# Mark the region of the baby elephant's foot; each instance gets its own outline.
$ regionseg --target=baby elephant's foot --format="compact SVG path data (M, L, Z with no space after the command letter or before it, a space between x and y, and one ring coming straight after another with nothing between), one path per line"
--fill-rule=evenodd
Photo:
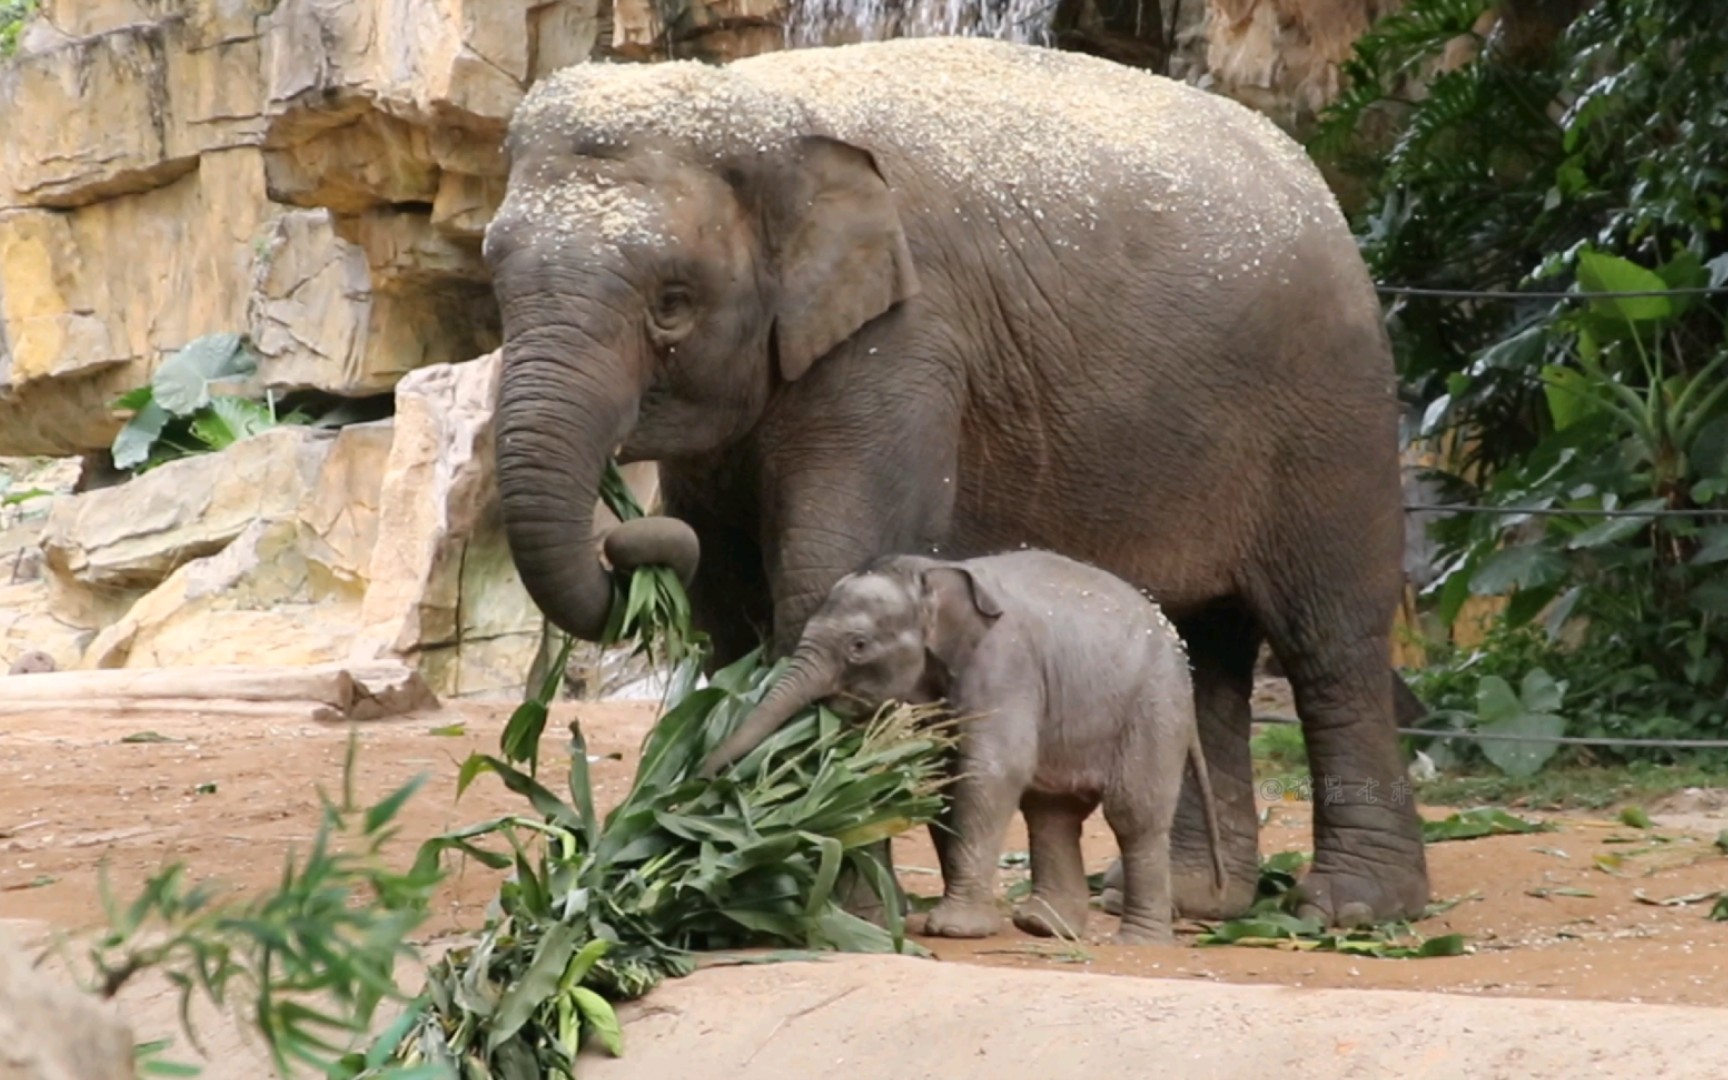
M1156 945L1167 946L1175 943L1173 931L1169 925L1158 927L1122 925L1111 941L1116 945L1138 946Z
M1087 915L1086 904L1066 904L1035 894L1013 912L1013 924L1027 934L1042 937L1058 937L1076 940L1084 933Z
M995 934L1000 925L1000 916L994 905L966 904L944 899L927 913L923 933L927 936L957 938L984 938Z

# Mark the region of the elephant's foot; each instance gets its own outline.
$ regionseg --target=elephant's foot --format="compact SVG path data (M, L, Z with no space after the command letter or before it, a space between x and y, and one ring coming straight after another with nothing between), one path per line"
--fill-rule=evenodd
M993 903L967 903L945 898L927 913L922 933L926 936L956 938L982 938L992 936L1000 927L1000 913Z
M1350 928L1385 921L1419 919L1424 913L1431 894L1419 825L1412 811L1410 823L1382 821L1378 831L1320 832L1313 865L1295 889L1298 917L1318 920L1324 925ZM1372 842L1372 856L1362 854L1359 848Z
M1087 916L1087 906L1085 902L1076 903L1035 893L1013 911L1012 922L1018 929L1033 936L1078 939L1085 931Z
M1141 926L1132 926L1124 924L1111 939L1112 944L1130 946L1168 946L1176 943L1172 928L1167 924L1161 927Z

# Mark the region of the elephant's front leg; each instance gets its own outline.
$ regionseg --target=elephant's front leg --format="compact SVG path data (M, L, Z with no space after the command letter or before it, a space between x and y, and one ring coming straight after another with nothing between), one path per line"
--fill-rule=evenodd
M999 862L1007 828L1018 805L1021 785L986 762L972 760L962 764L967 770L951 789L953 835L948 839L943 898L925 915L925 935L973 939L992 935L1002 922L995 895Z

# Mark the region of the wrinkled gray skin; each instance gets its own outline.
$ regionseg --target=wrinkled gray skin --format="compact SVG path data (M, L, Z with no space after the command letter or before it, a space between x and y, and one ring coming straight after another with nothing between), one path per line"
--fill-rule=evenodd
M1341 797L1314 804L1315 860L1301 887L1306 914L1340 923L1420 915L1429 892L1415 807L1385 797L1401 775L1388 636L1400 589L1401 514L1393 369L1379 304L1348 228L1318 173L1292 141L1242 105L1097 59L978 39L927 38L767 54L725 66L580 64L537 81L511 125L508 193L484 240L506 336L496 444L504 524L526 589L557 626L592 641L607 623L610 578L593 550L597 487L608 455L660 463L665 515L626 523L603 539L614 569L669 562L689 581L693 616L724 664L765 640L784 655L836 580L876 556L910 551L955 558L1032 546L1095 564L1158 597L1191 650L1196 707L1220 817L1230 887L1217 899L1198 791L1186 784L1172 843L1178 908L1200 918L1242 913L1254 900L1258 861L1248 702L1257 647L1267 640L1289 676L1315 775L1339 778Z
M736 732L703 765L708 777L751 750L811 702L837 700L866 713L889 701L944 702L963 722L947 815L931 829L944 879L944 896L926 917L925 934L968 938L990 936L999 926L994 887L1005 832L1016 809L1025 815L1030 844L1033 893L1014 913L1014 925L1036 935L1078 937L1084 932L1089 902L1080 842L1082 821L1101 805L1122 856L1119 944L1170 943L1173 911L1169 839L1188 761L1194 762L1214 858L1214 887L1222 893L1226 880L1207 769L1199 739L1186 654L1174 628L1153 603L1117 577L1054 553L1027 550L950 563L916 556L890 556L840 580L808 623L784 673Z

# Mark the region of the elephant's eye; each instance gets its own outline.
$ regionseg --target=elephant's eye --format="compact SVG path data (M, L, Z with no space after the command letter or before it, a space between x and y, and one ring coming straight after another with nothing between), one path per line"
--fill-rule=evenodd
M870 643L868 638L861 636L854 636L849 640L847 648L849 660L858 661L864 658L868 651Z
M669 284L661 288L654 301L652 316L655 326L664 331L675 331L684 329L691 320L694 312L694 295L691 289L681 284Z

